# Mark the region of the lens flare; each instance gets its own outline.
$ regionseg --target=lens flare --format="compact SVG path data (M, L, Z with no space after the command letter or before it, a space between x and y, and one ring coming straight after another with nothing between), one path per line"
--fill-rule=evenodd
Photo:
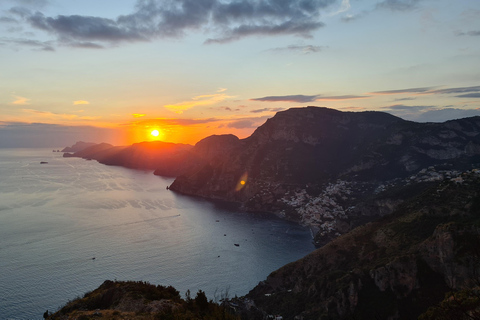
M248 174L246 171L240 178L235 188L235 192L236 190L237 192L244 188L246 186L248 179Z

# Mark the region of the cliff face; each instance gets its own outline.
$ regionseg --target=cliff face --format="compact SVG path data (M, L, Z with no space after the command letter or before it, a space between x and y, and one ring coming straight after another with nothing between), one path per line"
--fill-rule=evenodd
M448 291L478 287L480 267L480 253L478 247L480 243L480 172L476 170L463 175L461 181L449 179L428 190L421 195L402 204L394 214L379 221L362 226L322 247L311 254L274 272L247 295L258 307L269 314L280 314L289 320L297 316L306 319L415 319L429 307L439 303ZM480 307L477 303L472 309Z
M202 163L180 175L172 184L171 189L185 194L241 202L247 210L275 212L289 219L313 226L319 233L318 244L326 243L330 239L349 230L354 225L391 212L403 199L402 193L394 190L419 182L424 184L457 174L461 171L471 169L473 163L480 163L480 117L457 120L439 124L409 122L383 112L343 112L325 108L308 107L290 109L276 114L246 139L239 140L234 137L210 137L198 143L191 151L205 159Z

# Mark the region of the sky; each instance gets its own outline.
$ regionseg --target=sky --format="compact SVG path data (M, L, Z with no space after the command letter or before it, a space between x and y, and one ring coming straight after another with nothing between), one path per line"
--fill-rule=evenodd
M0 0L0 147L62 147L80 141L105 142L122 145L158 139L169 142L194 144L209 135L230 133L244 139L276 112L293 107L320 106L346 111L385 111L407 120L423 122L435 122L480 115L480 0L126 0ZM155 128L160 133L156 138L149 133Z

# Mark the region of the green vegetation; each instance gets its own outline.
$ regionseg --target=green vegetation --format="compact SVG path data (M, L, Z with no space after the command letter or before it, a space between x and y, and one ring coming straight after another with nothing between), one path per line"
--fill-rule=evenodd
M239 318L229 313L226 307L208 300L204 292L199 290L195 298L191 298L188 291L185 299L181 298L179 292L173 287L156 286L145 282L138 282L130 281L124 282L107 280L100 287L93 291L85 294L83 298L76 299L68 303L57 312L46 318L51 320L116 319L153 320L161 319L170 320L197 319L230 320Z

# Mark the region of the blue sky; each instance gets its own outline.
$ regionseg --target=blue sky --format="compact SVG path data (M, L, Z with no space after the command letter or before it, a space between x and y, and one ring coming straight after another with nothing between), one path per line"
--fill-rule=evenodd
M69 133L68 139L107 141L118 145L153 139L148 133L154 128L162 129L160 138L167 141L193 143L210 134L233 133L242 138L251 134L256 127L280 110L311 105L350 111L378 110L416 121L442 121L480 114L480 0L449 1L445 0L255 0L105 0L101 1L39 0L3 0L0 5L0 134L14 141L18 128L44 141L58 134L59 126ZM31 145L39 144L32 136Z

